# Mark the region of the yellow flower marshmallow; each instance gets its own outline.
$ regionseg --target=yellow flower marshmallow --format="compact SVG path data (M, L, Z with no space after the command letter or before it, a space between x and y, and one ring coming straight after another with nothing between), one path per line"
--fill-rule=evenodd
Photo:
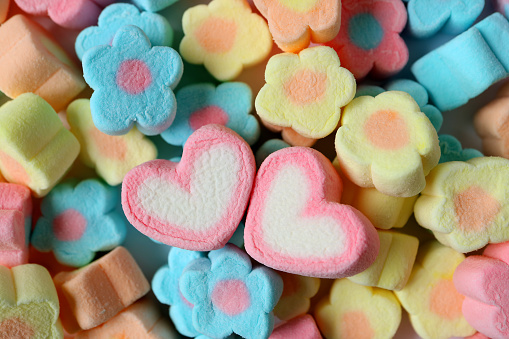
M341 67L339 58L332 48L322 46L305 49L298 54L287 53L277 54L270 59L265 70L265 77L266 83L257 95L255 105L258 115L267 123L282 127L290 127L295 131L306 138L319 139L325 137L334 131L339 122L341 114L341 108L350 102L355 95L356 85L353 75L346 69Z
M396 332L401 322L401 307L394 294L390 291L372 287L368 287L356 284L346 279L339 279L334 282L329 296L320 301L315 312L315 318L318 325L325 338L332 339L355 338L364 338L379 339L392 338Z
M345 107L342 115L341 126L337 131L335 143L338 159L341 169L348 178L357 185L363 187L374 187L379 191L387 195L402 197L409 197L414 196L423 190L426 184L425 177L439 162L440 154L440 149L436 130L411 96L405 92L393 91L387 91L375 97L365 96L358 97Z
M466 162L449 162L438 165L428 176L426 186L414 207L414 211L417 222L423 227L432 230L436 238L443 244L453 248L457 251L465 253L479 249L490 243L501 243L509 240L509 228L507 224L509 217L509 160L497 157L481 157L472 159Z
M243 0L213 0L207 5L198 5L187 10L183 15L182 24L184 35L180 45L180 53L183 59L192 64L204 64L205 68L217 79L221 81L232 80L242 72L243 68L255 65L267 58L272 48L273 43L267 24L263 18L257 14L253 13L247 1Z
M402 305L409 314L412 325L419 336L425 339L446 339L452 337L464 337L474 334L475 330L468 324L462 313L462 304L465 297L458 293L453 283L453 274L456 268L464 259L464 255L440 244L435 241L424 244L420 249L412 273L408 282L402 290L395 293Z

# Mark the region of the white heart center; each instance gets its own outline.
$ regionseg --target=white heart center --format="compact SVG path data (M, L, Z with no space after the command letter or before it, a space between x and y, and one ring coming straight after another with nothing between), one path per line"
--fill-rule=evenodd
M326 215L320 216L303 216L304 211L308 204L312 188L310 180L303 169L294 165L288 165L275 176L270 191L267 195L263 217L263 232L265 241L276 251L294 257L327 257L336 255L344 250L344 235L335 218Z
M195 162L190 177L189 191L183 188L179 183L169 182L158 177L149 178L141 185L138 195L142 205L147 213L171 224L195 231L203 231L217 224L224 215L233 197L236 188L240 181L241 162L238 158L239 154L233 149L224 145L218 145L207 152L202 152Z

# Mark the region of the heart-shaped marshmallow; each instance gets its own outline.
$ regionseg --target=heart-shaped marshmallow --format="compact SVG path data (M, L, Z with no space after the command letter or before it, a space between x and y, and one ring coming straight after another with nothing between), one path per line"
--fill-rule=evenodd
M340 278L353 275L364 270L374 262L379 250L379 239L374 227L368 219L353 207L339 203L342 191L341 179L329 160L319 152L310 148L292 147L280 150L272 154L263 162L258 173L247 216L245 231L245 247L250 256L265 265L279 270L300 275L327 278Z
M189 250L206 251L222 248L235 231L247 207L255 175L256 166L254 156L248 144L234 132L224 126L216 125L208 125L199 129L190 136L185 145L181 162L177 163L165 160L156 160L145 163L132 169L124 179L122 187L122 205L127 219L142 233L154 239L169 245Z

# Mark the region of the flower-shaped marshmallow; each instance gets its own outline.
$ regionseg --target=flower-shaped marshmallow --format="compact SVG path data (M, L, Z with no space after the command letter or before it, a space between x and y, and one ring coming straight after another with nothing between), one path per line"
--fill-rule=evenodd
M58 339L63 338L62 326L58 320L60 308L57 292L51 276L43 266L33 264L15 266L10 270L6 267L0 265L0 338L5 339L46 338Z
M170 310L170 316L178 332L183 335L190 337L194 337L201 334L195 328L192 322L192 315L193 305L181 294L179 286L179 280L185 267L194 260L205 256L204 252L191 251L174 247L170 249L168 257L168 265L160 268L156 273L152 281L152 288L155 295L160 302L164 304L171 305Z
M109 6L102 11L99 17L97 26L88 27L80 33L76 39L75 48L78 58L82 59L84 52L92 47L100 45L106 45L111 43L118 29L126 25L133 25L142 29L149 39L153 46L171 46L173 39L173 31L168 21L163 16L153 13L141 12L133 5L122 3L118 3Z
M161 133L171 125L176 113L176 100L172 90L178 83L182 75L183 69L182 60L176 51L169 47L161 46L151 47L150 41L140 28L128 25L118 30L112 42L112 46L104 45L94 47L85 52L83 59L83 68L85 80L94 90L90 102L93 120L97 128L104 133L112 135L119 135L127 133L136 122L139 131L147 135L153 135Z
M95 252L111 250L122 243L125 237L126 229L124 219L120 212L115 210L120 201L119 193L117 189L106 185L95 179L91 179L81 182L75 186L70 182L60 184L54 188L41 204L42 217L38 220L31 238L32 245L41 252L53 251L58 261L63 264L76 267L84 266L93 260Z
M436 238L443 244L451 247L460 252L467 253L481 248L490 243L497 243L509 241L509 229L506 224L509 219L509 160L496 157L478 157L465 162L450 162L442 163L432 170L427 179L426 187L414 206L414 211L417 222L423 227L432 230Z
M348 70L340 66L340 61L336 53L330 48L321 46L305 49L298 54L286 53L275 55L268 62L265 73L266 84L259 92L255 101L256 111L263 120L273 125L284 127L290 127L300 134L306 137L316 139L322 138L332 133L337 126L341 115L341 108L350 102L355 95L356 85L354 77Z
M464 31L470 27L481 13L485 4L485 0L406 0L402 0L408 3L408 13L409 29L411 34L419 38L425 38L430 37L442 30L447 33L452 35L456 35Z
M164 132L161 135L165 141L172 145L183 146L190 135L195 131L201 127L208 124L218 124L226 126L236 132L250 144L254 144L258 139L260 132L258 121L254 116L249 114L252 109L252 93L249 86L240 82L220 84L217 88L211 84L196 84L185 87L179 90L176 96L177 100L177 112L175 120L169 128Z
M246 338L268 338L273 329L274 321L272 311L282 293L283 283L279 275L267 267L261 266L253 269L249 256L233 245L227 244L224 248L210 252L208 258L195 259L184 271L180 279L179 284L182 295L194 305L192 317L193 324L199 332L214 338L223 338L233 333L238 334Z
M338 34L341 23L341 0L322 0L300 1L274 0L254 0L254 3L258 9L268 21L270 31L276 43L283 51L295 53L309 46L310 42L319 43L324 43L330 41Z
M484 156L481 152L475 149L467 148L463 149L460 141L453 136L445 134L441 134L439 137L439 143L441 151L441 155L439 163L454 161L467 161L473 158Z
M440 156L440 150L436 130L424 113L420 112L419 106L408 93L395 91L387 91L375 97L365 96L354 99L344 110L340 127L336 135L336 149L341 170L355 184L362 187L374 187L382 193L393 196L407 197L414 196L424 189L426 184L425 177L433 167L437 166Z
M399 0L342 0L341 27L338 35L327 44L335 49L344 67L351 71L358 80L364 77L371 71L379 77L386 77L398 72L406 65L409 55L407 47L404 41L399 35L405 26L407 19L407 13L404 4Z
M384 88L372 85L362 85L357 88L356 97L368 95L374 97L386 91L402 91L410 94L417 103L423 113L425 113L428 118L438 132L442 126L443 120L442 113L434 106L428 103L429 99L429 95L426 89L422 85L415 81L406 79L398 79L387 84Z
M187 10L184 14L182 20L183 31L185 35L180 44L180 53L185 60L192 64L204 64L205 68L217 79L221 81L228 81L238 76L244 68L257 64L266 58L270 53L273 43L267 24L263 18L253 13L247 1L243 0L214 0L207 5L198 5Z
M401 322L401 307L393 293L390 291L374 287L369 287L356 284L346 279L336 279L330 290L330 295L322 299L317 306L315 312L316 323L326 338L332 339L355 338L392 338L396 332Z
M423 245L419 250L409 281L401 291L394 291L404 309L409 313L412 325L419 336L425 339L430 339L456 337L464 337L474 334L475 330L468 324L462 313L462 305L464 298L456 289L453 282L453 274L457 266L465 259L464 255L439 244L436 240Z

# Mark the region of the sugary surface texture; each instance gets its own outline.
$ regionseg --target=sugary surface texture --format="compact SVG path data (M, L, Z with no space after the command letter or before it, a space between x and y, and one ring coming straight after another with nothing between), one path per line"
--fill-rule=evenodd
M125 135L117 136L112 136L105 134L97 129L93 122L90 107L90 101L87 99L79 99L72 102L67 109L67 119L71 128L70 130L75 136L81 144L81 148L79 158L85 165L94 168L97 174L111 186L115 186L121 184L126 174L133 168L145 162L156 159L158 153L154 144L140 132L135 127Z
M0 28L0 75L0 90L10 98L16 98L24 93L32 92L40 96L45 100L57 111L62 109L77 95L84 89L86 85L78 69L59 45L46 31L23 15L15 15L5 22Z
M355 95L356 85L353 75L341 65L337 54L329 47L320 46L306 49L297 54L287 53L278 54L270 58L265 71L265 79L266 83L257 95L255 102L256 111L263 121L279 127L290 127L302 136L315 139L322 138L332 133L337 126L341 115L341 108L350 102Z
M129 4L119 3L106 7L101 13L98 19L97 26L88 27L81 32L76 39L75 48L77 56L81 60L85 51L95 46L109 44L111 43L118 29L125 25L133 25L142 29L149 39L153 46L171 46L173 39L173 31L169 23L166 18L156 13L141 12L134 6Z
M50 275L46 269L40 265L30 264L15 266L10 270L4 266L0 266L0 335L4 338L53 338L58 339L63 338L62 327L58 319L59 313L59 302L56 290Z
M509 211L507 205L508 200L506 187L506 183L509 173L509 160L496 157L478 157L465 162L449 162L438 165L426 178L427 184L414 207L415 218L420 225L432 231L437 239L443 244L451 247L460 252L467 253L481 248L490 243L499 243L509 240L509 231L506 226Z
M248 144L234 132L224 126L216 125L206 125L192 134L186 142L182 159L179 163L163 160L155 160L136 167L127 174L122 184L122 206L127 219L141 232L154 239L170 245L191 250L211 250L223 247L240 223L247 206L254 180L256 167L254 156Z
M373 263L378 252L379 242L375 229L366 217L354 208L339 203L342 187L339 176L328 159L314 149L299 147L292 147L283 149L271 154L261 166L258 172L247 216L244 236L246 250L251 257L267 266L290 273L308 276L330 278L344 277L361 272Z
M268 21L269 29L275 41L279 48L286 52L296 53L308 47L310 42L317 43L324 43L330 41L338 34L341 23L341 0L318 0L295 2L280 0L255 0L254 3L257 8Z
M257 14L253 13L248 2L243 0L213 0L207 5L200 5L187 9L182 18L182 27L185 35L180 44L180 53L184 60L192 64L203 64L212 76L221 81L229 81L238 76L244 68L260 63L269 55L272 47L272 40L267 23L262 17Z
M41 197L47 194L58 182L70 167L78 155L80 147L78 140L66 129L51 106L43 99L36 94L26 93L0 107L0 170L7 181L29 187L35 197Z
M208 258L198 258L186 267L180 279L179 284L182 295L194 305L192 313L193 324L198 331L212 337L226 337L234 333L249 338L268 338L273 329L274 321L272 311L282 293L283 285L282 279L272 270L263 266L259 266L253 269L248 255L233 245L228 244L223 248L209 253Z
M100 325L112 318L121 311L145 295L150 289L150 285L143 274L140 268L127 250L122 247L117 247L106 255L79 270L59 273L53 278L59 295L60 306L62 310L61 315L61 321L66 331L72 334L82 330L87 330Z
M346 279L340 279L335 281L331 288L330 295L321 300L314 313L317 324L324 336L331 339L350 338L389 338L393 337L401 321L401 307L393 293L389 291L377 288L358 285Z
M84 78L94 91L90 100L93 121L97 128L104 133L112 135L119 135L126 134L135 124L140 132L147 135L153 135L161 133L169 127L175 118L176 106L176 101L173 90L177 85L182 75L183 67L182 61L178 53L170 47L162 46L156 46L152 47L149 39L141 29L135 26L127 25L117 31L111 45L100 45L88 49L83 56L83 66Z

